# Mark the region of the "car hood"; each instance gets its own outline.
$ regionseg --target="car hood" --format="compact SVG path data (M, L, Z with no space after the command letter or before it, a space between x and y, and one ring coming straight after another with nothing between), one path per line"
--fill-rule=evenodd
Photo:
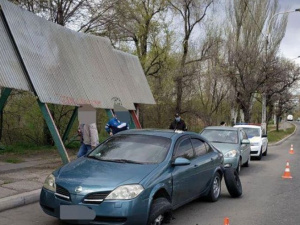
M224 154L228 152L228 151L235 150L239 151L240 147L239 144L235 144L223 143L216 143L212 142L210 143L214 146L220 151Z
M56 184L68 189L71 193L75 193L75 188L79 186L84 187L84 190L97 191L112 190L121 185L128 184L137 184L146 176L158 166L157 164L137 164L121 163L100 161L95 159L85 158L87 157L82 157L64 166L57 172L56 179Z
M257 143L261 141L261 138L259 136L256 136L249 138L249 141L252 143Z

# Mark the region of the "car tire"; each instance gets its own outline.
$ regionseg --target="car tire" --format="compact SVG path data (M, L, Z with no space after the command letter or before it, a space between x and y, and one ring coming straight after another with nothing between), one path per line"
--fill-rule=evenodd
M212 184L211 185L210 190L207 196L206 197L207 200L211 202L215 202L218 201L219 198L221 193L221 175L217 172L216 172L213 178Z
M266 146L266 149L265 152L261 155L266 156L267 156L268 146Z
M249 154L249 157L247 161L242 165L245 167L249 167L249 164L251 160L251 156Z
M164 223L170 223L170 222L172 218L172 206L170 202L165 198L156 198L158 199L154 199L152 204L151 207L147 225L160 225Z
M238 174L237 171L231 168L225 168L224 173L224 178L226 186L228 191L231 196L231 197L236 198L241 196L242 194L242 185Z
M261 148L259 156L256 158L259 160L263 159L262 158L262 148Z
M238 174L239 174L241 170L242 163L242 159L240 157L236 170Z

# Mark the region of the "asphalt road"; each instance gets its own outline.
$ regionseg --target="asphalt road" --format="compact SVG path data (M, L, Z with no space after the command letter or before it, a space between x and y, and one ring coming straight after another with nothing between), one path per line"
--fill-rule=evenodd
M267 156L263 157L261 161L251 161L248 168L243 167L240 176L243 187L243 196L237 199L231 198L226 189L224 182L222 182L222 192L221 197L218 202L212 203L206 202L202 200L195 201L174 211L174 219L171 224L176 225L223 225L224 217L228 217L230 221L230 225L269 225L273 224L280 225L290 225L299 224L300 216L299 210L300 206L300 141L299 137L300 133L300 125L297 123L298 129L296 134L278 146L269 147ZM37 203L29 205L0 213L0 224L19 225L23 224L26 225L38 224L49 225L57 225L62 224L56 219L44 214ZM292 179L282 179L287 160L289 160ZM294 144L294 155L289 154L290 145Z

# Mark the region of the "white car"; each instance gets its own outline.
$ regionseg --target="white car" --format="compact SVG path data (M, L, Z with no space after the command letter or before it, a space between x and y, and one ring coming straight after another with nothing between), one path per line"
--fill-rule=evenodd
M236 125L233 127L242 127L243 129L246 133L251 144L251 156L254 157L255 157L260 160L262 157L267 155L268 146L268 142L267 135L264 134L263 135L261 126L251 125Z
M293 121L293 115L288 115L287 117L287 121Z

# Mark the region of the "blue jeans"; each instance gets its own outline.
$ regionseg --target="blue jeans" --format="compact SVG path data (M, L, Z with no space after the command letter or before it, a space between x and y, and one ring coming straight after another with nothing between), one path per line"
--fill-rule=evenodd
M91 145L87 145L83 143L81 143L81 145L79 149L79 151L77 155L78 158L85 155L90 149L91 151Z

